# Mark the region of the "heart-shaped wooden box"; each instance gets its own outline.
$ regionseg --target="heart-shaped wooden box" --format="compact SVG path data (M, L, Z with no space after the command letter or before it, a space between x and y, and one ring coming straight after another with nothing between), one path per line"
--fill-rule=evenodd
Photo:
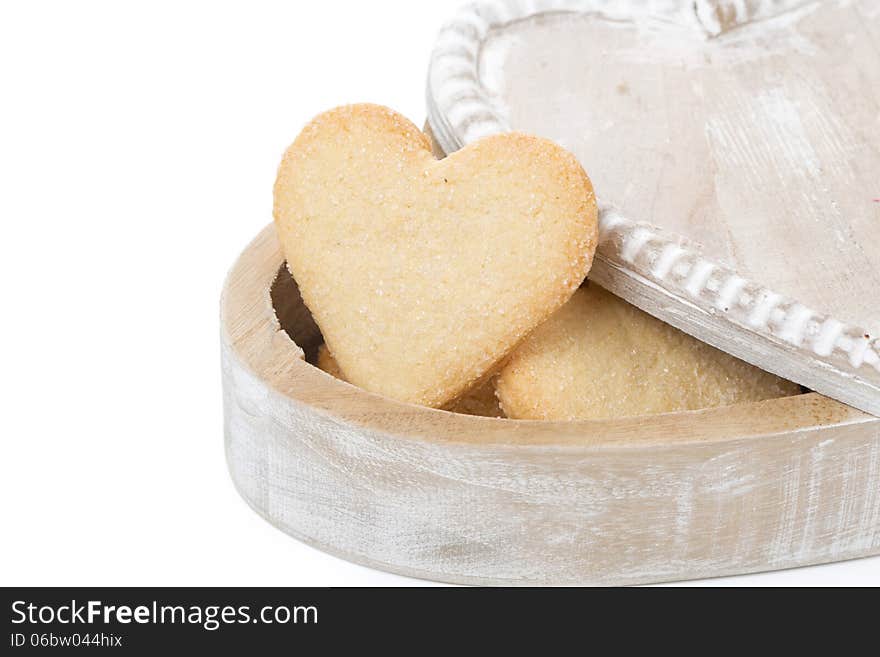
M249 245L228 276L222 300L221 323L226 448L229 467L239 492L258 513L290 535L349 560L403 574L451 582L489 584L630 584L741 573L853 558L880 552L880 420L815 393L739 406L618 420L556 423L473 417L399 403L362 390L327 375L304 360L304 352L314 351L322 340L287 271L272 225Z
M880 553L880 419L815 392L772 401L630 419L553 423L474 417L397 403L332 378L308 363L322 339L284 265L273 227L266 228L245 251L227 278L221 310L226 453L238 491L263 517L293 536L346 559L411 576L471 584L631 584L761 571ZM880 105L867 87L857 107L842 115L827 112L837 97L780 86L794 95L757 95L745 125L723 123L731 114L713 114L716 132L706 134L705 122L693 133L686 119L667 109L663 121L675 126L686 147L645 125L644 108L670 97L669 88L707 97L708 76L692 81L674 73L681 59L688 66L694 52L687 39L660 39L656 27L704 31L711 60L754 55L755 38L762 47L793 49L802 65L828 49L834 20L854 56L849 74L830 59L815 70L845 85L876 78L866 42L880 12L872 2L515 0L471 5L440 33L429 82L429 119L441 150L450 151L485 133L509 127L529 129L560 140L586 162L602 201L602 242L590 277L657 316L719 347L825 394L875 413L880 409L876 303L878 225L854 193L843 207L836 198L849 185L861 195L877 176L877 138L857 132ZM560 108L585 102L575 92L556 97L554 87L535 87L543 107L521 101L540 76L566 83L573 72L601 70L606 83L616 61L633 77L615 83L601 110L587 106L581 115ZM825 188L797 198L797 176L778 179L784 204L773 210L773 194L724 184L736 179L736 164L747 175L765 176L785 165L796 171L798 153L813 153L806 170L813 177L826 173ZM702 130L712 144L726 135L736 156L718 171L695 137ZM773 113L791 105L816 104L799 123L782 116L783 132L773 133ZM787 80L777 50L760 80ZM815 244L817 223L827 213L831 245ZM821 277L838 250L851 269ZM593 43L601 53L628 53L610 61L580 57ZM749 200L747 222L731 216L727 204ZM720 197L703 205L707 170ZM674 199L653 201L645 188L671 189ZM768 36L747 30L759 20L777 32ZM787 242L778 236L798 228L792 218L807 224ZM663 55L637 63L647 46ZM767 148L749 149L749 138L762 137ZM760 218L782 222L763 232ZM691 113L688 94L674 96ZM529 53L533 36L545 51ZM779 31L794 30L794 37L780 41Z

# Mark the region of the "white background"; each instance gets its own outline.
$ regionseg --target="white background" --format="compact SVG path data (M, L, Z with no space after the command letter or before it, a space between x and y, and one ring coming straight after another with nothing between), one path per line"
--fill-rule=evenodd
M422 125L427 60L436 32L459 3L451 2L143 2L24 2L0 4L0 311L2 315L0 350L0 585L344 585L423 584L347 563L296 542L257 517L236 494L226 471L222 441L217 302L225 273L241 249L271 218L271 189L280 155L306 121L318 112L343 103L369 101L389 105ZM711 581L715 585L880 584L880 560L874 558L827 566Z

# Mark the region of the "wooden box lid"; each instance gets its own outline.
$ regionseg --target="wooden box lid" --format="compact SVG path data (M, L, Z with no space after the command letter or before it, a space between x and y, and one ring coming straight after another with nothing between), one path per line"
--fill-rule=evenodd
M880 2L871 0L824 3L793 0L722 0L626 2L595 0L510 0L476 3L463 10L442 29L432 56L428 87L429 123L440 147L447 153L487 134L514 129L550 137L575 152L589 173L601 202L601 241L591 278L650 313L711 344L763 368L863 410L880 416L880 73L877 45L880 41Z

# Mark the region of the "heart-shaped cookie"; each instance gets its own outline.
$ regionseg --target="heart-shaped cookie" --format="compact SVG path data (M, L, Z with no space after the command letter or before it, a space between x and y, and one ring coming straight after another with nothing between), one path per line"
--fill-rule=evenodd
M439 408L490 375L527 334L569 299L589 270L597 241L597 210L591 183L574 156L550 141L514 132L485 138L444 159L434 159L428 139L413 123L389 109L373 105L352 105L325 112L309 123L284 155L274 190L274 217L287 264L330 349L351 383L400 400Z
M511 418L550 420L603 419L699 409L775 398L797 394L799 387L701 342L629 304L594 284L579 289L567 304L531 334L509 359L495 380L496 391L506 414Z

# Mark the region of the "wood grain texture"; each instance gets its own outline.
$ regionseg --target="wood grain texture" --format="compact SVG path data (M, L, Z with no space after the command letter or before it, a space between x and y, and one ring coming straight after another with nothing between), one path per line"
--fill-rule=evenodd
M286 532L321 549L353 561L407 575L453 582L487 584L628 584L742 573L852 558L880 552L880 420L816 394L723 408L621 420L561 423L522 421L467 416L394 402L339 381L307 363L289 335L316 340L305 314L288 307L284 315L302 322L282 330L269 298L283 260L271 226L257 237L230 272L220 306L226 449L231 476L244 499L261 515Z
M828 2L659 2L627 3L563 0L477 2L454 18L440 33L429 77L429 117L439 144L447 152L491 132L518 129L550 137L575 152L591 176L604 209L601 219L604 234L592 275L620 296L701 339L757 365L875 414L880 414L880 143L880 76L876 36L880 28L880 3L875 0Z

